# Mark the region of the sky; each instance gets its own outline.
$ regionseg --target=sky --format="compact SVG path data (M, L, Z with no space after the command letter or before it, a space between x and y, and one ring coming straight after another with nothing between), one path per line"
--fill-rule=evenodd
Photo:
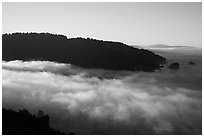
M43 2L35 3L31 2L27 3L17 2L19 3L7 3L3 2L2 6L3 16L2 27L3 33L26 32L46 32L66 35L68 38L81 37L87 38L88 37L102 40L117 41L130 45L144 45L165 44L175 46L189 46L202 47L202 3L200 2L171 3L167 2L163 3L141 3L137 2L131 3L120 2L116 3L78 3L62 2L58 3L54 2L42 3Z

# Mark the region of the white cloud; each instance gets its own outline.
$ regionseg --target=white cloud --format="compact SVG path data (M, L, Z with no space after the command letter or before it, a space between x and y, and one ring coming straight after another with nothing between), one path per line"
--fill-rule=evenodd
M172 74L148 73L141 72L136 74L128 72L126 76L121 76L120 78L110 79L100 79L96 77L88 77L84 74L90 73L90 70L74 69L71 65L52 63L54 62L39 62L41 61L33 62L11 61L13 62L3 62L3 80L2 84L3 88L3 105L11 106L14 101L16 105L39 106L46 105L50 108L55 105L59 105L66 113L77 114L86 114L91 119L111 119L114 121L122 121L128 123L132 123L132 120L135 120L135 125L140 126L140 123L138 123L141 119L145 121L148 127L150 127L157 133L173 133L178 127L193 133L195 129L201 128L202 111L201 110L202 101L201 96L201 91L197 89L190 89L176 85L172 86L171 79L172 81ZM72 72L72 75L63 75L62 71ZM92 70L99 73L103 71L100 70ZM191 126L191 130L187 128Z

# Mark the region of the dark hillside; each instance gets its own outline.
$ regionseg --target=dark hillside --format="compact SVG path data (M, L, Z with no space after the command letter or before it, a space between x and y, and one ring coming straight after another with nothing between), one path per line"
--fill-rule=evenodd
M3 34L2 38L2 42L3 60L46 60L72 64L87 68L97 68L117 70L131 70L152 71L159 68L161 63L165 63L166 59L147 50L134 48L129 46L122 43L98 40L87 38L88 39L80 38L75 38L69 39L65 36L46 33L15 33L11 34Z
M8 110L3 108L2 111L2 127L3 135L61 135L65 134L59 131L52 129L49 124L49 116L47 115L43 115L43 111L39 111L38 116L34 115L33 115L26 110L19 110L19 112L14 111L12 110Z

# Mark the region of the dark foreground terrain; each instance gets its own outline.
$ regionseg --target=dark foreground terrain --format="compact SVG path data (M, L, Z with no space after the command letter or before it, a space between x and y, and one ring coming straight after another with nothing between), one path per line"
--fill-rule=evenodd
M5 135L61 135L65 134L59 131L55 130L54 130L50 127L49 122L49 116L47 115L43 115L43 112L41 111L38 112L40 113L36 116L31 114L26 110L19 110L19 112L14 111L12 110L8 110L3 108L2 111L2 124L3 130L2 134Z
M152 71L160 68L162 64L166 62L166 59L147 50L134 48L119 42L114 42L98 40L87 38L75 38L67 39L67 37L62 35L57 35L46 33L14 33L12 34L3 34L2 39L3 40L2 45L3 55L2 53L3 60L7 61L14 60L37 60L52 61L64 63L71 63L71 64L86 68L98 68L116 70L131 70L148 71Z

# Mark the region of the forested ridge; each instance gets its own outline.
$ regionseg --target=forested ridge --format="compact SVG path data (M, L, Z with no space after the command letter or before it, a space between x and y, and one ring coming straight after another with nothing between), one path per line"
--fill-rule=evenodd
M166 59L147 50L135 48L127 45L120 42L106 41L89 38L83 38L79 37L75 38L68 38L64 35L60 35L47 33L15 33L11 34L2 34L2 51L3 60L9 61L10 60L45 60L58 62L65 63L71 63L71 64L86 68L96 68L116 70L128 70L151 71L160 68L160 65L166 62Z

